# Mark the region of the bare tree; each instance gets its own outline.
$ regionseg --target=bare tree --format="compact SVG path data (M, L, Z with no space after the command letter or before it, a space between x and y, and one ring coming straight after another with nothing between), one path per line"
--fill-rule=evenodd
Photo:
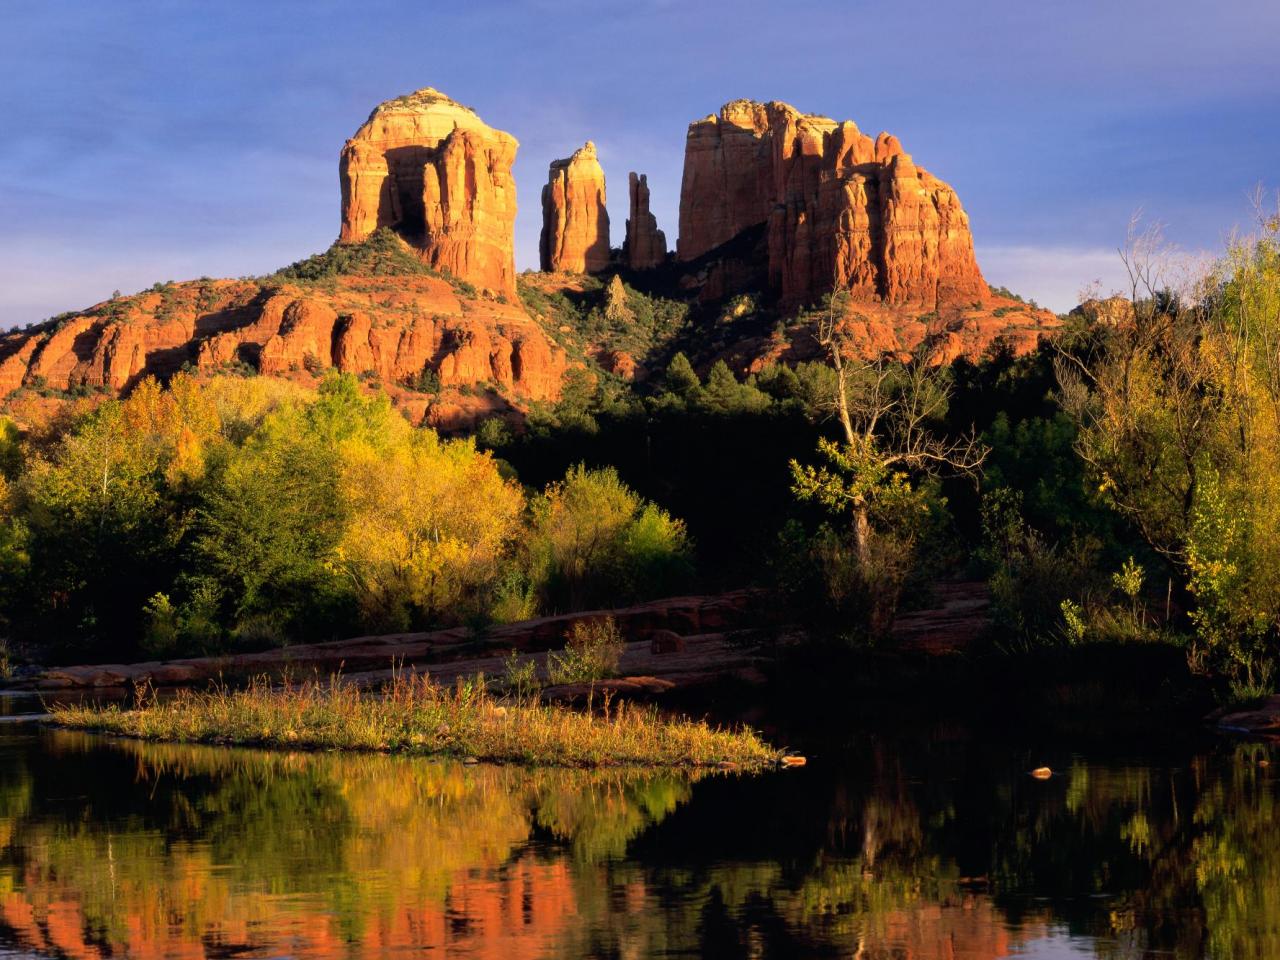
M976 474L989 452L973 430L956 438L934 433L934 424L946 413L951 391L943 367L923 349L905 363L890 354L868 359L859 349L850 323L864 318L851 314L849 293L841 291L828 295L817 320L815 335L835 370L834 407L844 435L843 445L820 440L820 450L831 466L792 466L798 495L851 513L855 547L860 565L870 565L871 518L877 499L897 495L910 475Z

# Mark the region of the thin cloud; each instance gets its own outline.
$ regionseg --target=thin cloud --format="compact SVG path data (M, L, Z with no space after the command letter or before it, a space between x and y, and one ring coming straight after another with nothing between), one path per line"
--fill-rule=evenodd
M1012 246L978 246L976 251L979 263L988 282L994 285L1001 286L1056 312L1065 312L1079 303L1081 293L1096 282L1104 294L1125 289L1128 282L1118 251L1114 249L1049 246L1016 245Z

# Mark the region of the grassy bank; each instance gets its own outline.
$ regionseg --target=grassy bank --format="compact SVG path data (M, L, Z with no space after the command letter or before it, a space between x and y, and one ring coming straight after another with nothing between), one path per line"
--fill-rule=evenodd
M637 765L679 767L731 763L750 770L774 764L780 755L749 730L715 729L704 722L662 717L654 710L624 703L606 704L600 712L585 712L534 703L500 704L477 682L444 690L422 675L399 676L379 692L360 691L335 679L274 686L259 681L242 690L182 691L164 702L153 697L132 711L115 706L55 705L50 710L55 725L165 741L392 752L477 759L494 762L571 766Z

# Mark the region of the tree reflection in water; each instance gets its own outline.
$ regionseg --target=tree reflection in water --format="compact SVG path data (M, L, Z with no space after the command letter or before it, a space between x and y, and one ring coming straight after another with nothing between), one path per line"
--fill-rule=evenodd
M381 957L403 951L492 958L685 955L745 956L798 955L995 960L1051 936L1072 938L1099 957L1266 958L1280 956L1280 830L1265 746L1229 746L1218 753L1136 764L1075 763L1062 775L1044 783L1026 777L1024 758L989 747L891 744L873 739L838 763L816 764L803 772L747 778L720 775L498 768L377 756L293 754L115 741L68 733L13 731L0 740L0 942L43 955L79 958L244 956Z

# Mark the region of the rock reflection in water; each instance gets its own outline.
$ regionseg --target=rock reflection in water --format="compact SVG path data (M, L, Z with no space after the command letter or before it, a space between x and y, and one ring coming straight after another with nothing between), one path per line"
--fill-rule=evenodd
M1280 861L1272 784L1254 746L1176 766L1074 765L1048 784L1029 780L1015 755L962 751L922 756L874 741L845 763L766 777L498 768L375 756L293 754L113 741L78 734L16 731L0 740L0 943L44 956L161 958L219 956L384 957L401 953L494 958L826 955L907 960L991 960L1007 956L1055 956L1046 943L1107 958L1279 957Z

